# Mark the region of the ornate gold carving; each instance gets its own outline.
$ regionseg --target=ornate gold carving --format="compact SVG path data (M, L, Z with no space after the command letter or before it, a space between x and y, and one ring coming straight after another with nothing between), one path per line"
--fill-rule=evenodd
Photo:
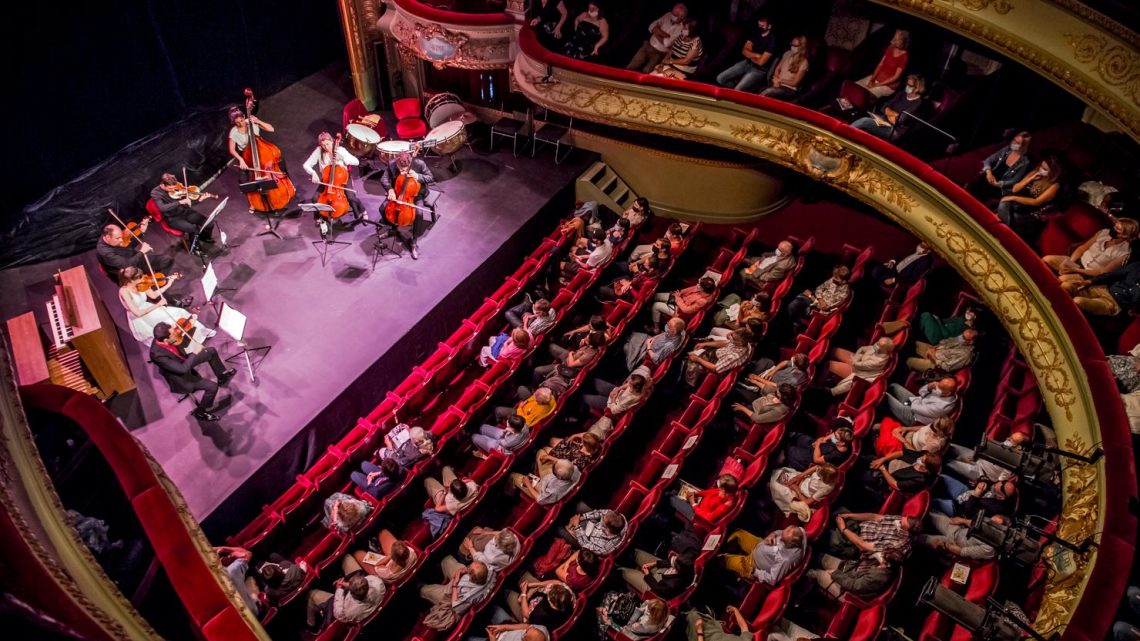
M1056 533L1059 538L1075 543L1086 540L1095 534L1099 522L1098 475L1096 465L1070 465L1065 470L1065 502ZM1046 636L1066 626L1081 594L1081 586L1091 565L1091 551L1081 556L1051 545L1044 549L1042 558L1050 560L1058 553L1072 559L1073 569L1063 574L1055 573L1049 579L1035 625L1037 631ZM1064 449L1087 456L1094 449L1078 436L1073 436L1065 441Z
M359 6L362 23L360 26L365 34L374 40L380 38L383 34L379 24L382 13L382 0L359 0Z
M531 88L545 96L549 101L562 108L571 107L584 111L589 110L609 120L629 119L643 122L660 127L675 127L683 129L701 129L707 127L716 127L720 125L706 116L668 103L624 96L614 89L610 88L597 90L567 86L560 83L544 83L528 78Z
M1135 104L1140 105L1140 56L1121 45L1113 43L1103 36L1092 34L1077 34L1067 33L1063 35L1073 51L1074 57L1079 63L1092 65L1099 78L1111 86L1123 86L1123 91Z
M507 35L483 39L472 39L468 34L450 30L437 23L410 22L405 19L398 19L393 22L392 31L402 48L410 50L416 57L426 60L439 70L448 67L471 69L485 69L504 68L510 65L510 39ZM425 51L425 42L437 50Z
M1073 420L1073 408L1077 401L1077 393L1066 369L1063 355L1044 319L1035 312L1032 302L1019 283L1013 282L1009 274L1001 267L988 250L941 220L926 215L925 220L935 228L937 236L944 241L946 249L956 257L956 262L972 279L976 287L991 294L992 309L1010 330L1017 333L1023 346L1023 354L1037 369L1037 381L1053 398L1055 405L1063 410L1067 419Z
M1013 3L1009 0L946 0L952 4L959 5L963 8L970 11L981 11L988 8L992 8L997 13L1003 15L1009 13L1013 8Z
M822 181L883 198L892 205L908 213L917 206L917 201L904 186L881 171L869 166L856 155L832 139L817 135L754 124L730 126L730 132L734 137L767 148L813 178Z
M1107 32L1134 48L1140 48L1140 34L1126 27L1115 20L1092 8L1080 0L1047 0L1052 4L1056 5Z

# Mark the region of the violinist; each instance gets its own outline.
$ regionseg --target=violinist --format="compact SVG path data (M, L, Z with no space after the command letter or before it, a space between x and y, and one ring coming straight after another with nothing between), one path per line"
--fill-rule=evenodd
M150 346L149 357L175 394L186 394L201 390L205 392L191 414L196 418L205 421L216 421L220 418L211 411L220 385L227 385L236 373L236 369L226 369L215 348L208 347L195 354L189 354L180 346L183 341L177 332L173 331L170 323L160 322L155 325L153 332L154 339ZM194 371L197 365L208 362L218 382L206 379Z
M147 272L136 267L128 266L119 273L119 300L127 312L127 318L132 334L136 340L149 346L153 338L155 326L161 322L174 324L181 320L193 320L193 315L187 310L169 303L164 295L178 277L177 273L170 275L164 285L147 288L146 278ZM203 341L214 335L214 331L196 323L193 338L187 337L182 346L191 353L200 350Z
M155 254L152 247L140 238L148 226L145 219L139 226L139 239L129 235L119 225L111 223L105 226L96 248L97 257L107 275L117 283L121 272L125 267L132 266L147 272L147 256L149 256L151 266L158 271L169 271L174 262L173 258Z
M342 146L337 146L331 134L327 132L321 132L318 137L318 145L312 152L302 167L310 175L312 182L316 184L316 189L308 201L315 202L320 194L326 189L322 179L323 171L332 163L333 151L335 145L335 162L337 166L346 168L359 166L360 161ZM345 196L348 201L356 223L366 216L366 209L354 192L345 191Z
M414 178L420 185L419 190L412 202L419 207L423 207L423 202L429 191L429 185L434 184L435 180L428 166L422 159L416 158L406 152L402 152L386 166L381 178L381 184L387 191L387 201L394 201L398 200L395 188L399 175L405 175ZM416 207L413 225L402 227L396 226L398 234L408 248L413 259L418 259L418 249L416 241L423 226L422 210ZM385 209L387 202L381 204L381 211Z
M150 195L162 215L162 220L170 227L182 232L190 237L199 235L199 242L213 243L213 227L212 223L199 233L199 230L208 218L192 209L193 202L186 186L181 185L172 173L163 173L160 184L153 188ZM208 193L201 196L208 197Z

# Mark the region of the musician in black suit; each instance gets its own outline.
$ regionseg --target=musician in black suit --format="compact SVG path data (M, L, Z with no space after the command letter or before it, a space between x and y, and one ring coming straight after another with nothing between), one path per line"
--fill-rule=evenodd
M169 272L174 262L173 258L155 254L150 245L138 239L133 240L128 246L123 247L124 230L116 224L107 224L96 246L97 257L107 275L118 285L119 271L128 266L135 266L145 273L149 272L145 256L149 253L150 263L155 271ZM144 221L140 227L140 236L146 229L147 221Z
M191 414L196 418L206 421L216 421L220 418L211 412L219 387L227 385L236 373L236 369L226 369L215 348L208 347L195 354L188 354L178 342L168 323L158 323L154 329L154 339L150 348L150 360L156 365L173 392L181 394L191 393L201 390L204 394ZM208 363L218 382L206 379L197 373L196 366L203 363Z
M176 199L171 192L178 192L175 188L178 184L177 178L170 173L164 173L161 178L161 183L153 188L150 193L151 198L162 215L163 221L170 227L184 233L190 238L198 234L200 242L213 243L213 227L212 223L199 233L199 229L207 221L207 217L192 208L193 202L187 195L180 199Z
M428 165L422 159L413 157L410 153L402 152L394 160L387 163L381 177L382 186L387 190L387 199L380 205L381 217L386 223L390 223L384 215L388 201L398 198L395 189L397 179L402 173L414 177L421 187L412 202L419 207L424 207L424 200L429 192L429 186L434 184L435 180ZM423 220L423 210L417 207L413 224L407 227L396 227L397 232L408 248L413 259L418 259L418 251L416 240L425 226Z

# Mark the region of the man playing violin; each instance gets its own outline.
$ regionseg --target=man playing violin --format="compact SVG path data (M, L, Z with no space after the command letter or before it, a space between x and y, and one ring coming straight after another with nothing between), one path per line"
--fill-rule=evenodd
M395 187L399 175L406 175L415 179L421 186L412 203L418 207L415 211L415 219L412 225L408 227L397 227L397 233L408 248L413 259L418 259L418 250L416 241L423 226L422 211L419 207L423 207L424 200L429 192L429 185L434 184L435 180L428 166L422 159L414 158L410 153L401 152L395 159L387 164L381 176L381 184L387 191L387 201L381 204L381 212L385 210L387 202L398 200Z
M153 332L154 339L150 347L149 356L174 393L181 394L191 393L201 390L204 394L191 414L196 418L205 421L218 421L219 417L211 412L219 387L227 385L236 373L236 369L226 369L216 350L209 346L194 354L188 354L181 345L183 338L178 332L172 331L172 326L165 322L160 322L155 325ZM218 382L206 379L195 371L196 366L203 363L208 363Z
M145 255L149 255L151 266L157 271L169 271L174 262L173 258L155 254L152 247L140 238L132 238L118 224L107 224L95 249L98 259L108 276L117 283L120 271L127 266L133 266L149 272ZM149 220L144 219L139 226L137 233L141 236L146 230Z
M336 165L347 168L359 166L360 161L342 146L336 145L332 135L327 132L321 132L318 137L318 145L312 152L302 167L309 175L316 188L308 202L315 202L319 196L326 188L322 179L323 171L332 163L333 151L335 145L335 159ZM354 215L354 222L359 222L362 218L366 218L366 209L354 192L345 191L345 196Z
M212 223L199 233L199 229L207 221L207 217L191 209L195 200L213 197L215 195L202 192L193 195L186 186L180 184L172 173L163 173L160 184L152 189L150 195L162 215L163 222L170 227L190 236L199 235L199 242L213 243L213 227Z

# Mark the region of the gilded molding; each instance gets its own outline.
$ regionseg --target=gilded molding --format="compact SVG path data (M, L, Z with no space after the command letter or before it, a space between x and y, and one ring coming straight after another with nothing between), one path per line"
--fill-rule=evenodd
M880 197L909 214L917 205L917 201L904 186L881 171L862 162L859 156L845 148L833 139L818 135L755 124L741 125L730 126L731 134L735 137L769 149L783 158L802 172L820 181Z
M640 99L623 96L616 89L610 88L598 90L566 86L559 83L547 83L537 82L531 79L532 86L549 100L558 105L566 106L571 105L578 109L589 110L602 117L611 120L627 118L660 127L677 127L683 129L702 129L708 126L718 127L719 123L710 119L706 116L665 102Z
M1050 3L1059 7L1072 14L1077 16L1096 27L1111 34L1122 41L1135 48L1140 48L1140 34L1126 27L1120 23L1093 9L1080 0L1046 0Z
M1084 33L1080 34L1065 33L1064 37L1073 50L1074 58L1082 64L1090 65L1101 80L1111 86L1121 87L1124 94L1132 100L1136 105L1140 107L1140 55L1118 44L1111 43L1108 39L1100 35Z
M473 28L457 30L438 23L421 21L398 11L390 27L392 35L399 43L401 52L429 62L438 69L449 67L467 69L489 69L508 68L511 63L511 40L513 32L513 25L497 27L492 31L484 31Z
M951 4L958 5L967 10L976 12L991 8L998 14L1007 14L1014 8L1011 0L946 0Z

